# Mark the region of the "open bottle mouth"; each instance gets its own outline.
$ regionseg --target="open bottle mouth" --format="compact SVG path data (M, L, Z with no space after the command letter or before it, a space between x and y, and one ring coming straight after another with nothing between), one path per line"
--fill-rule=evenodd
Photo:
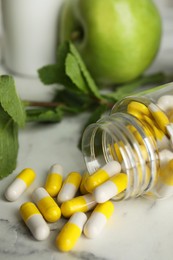
M90 175L106 164L112 161L116 161L121 164L121 171L127 175L128 183L125 190L113 199L126 199L131 197L144 196L162 199L173 195L173 108L173 82L147 91L135 96L130 96L123 99L116 103L112 110L110 115L89 126L85 131L83 136L82 149L87 168Z
M157 176L157 170L158 164L155 145L150 135L147 136L142 126L133 116L123 113L116 113L102 119L96 123L89 126L84 133L82 143L82 150L88 171L92 174L107 163L114 160L119 162L121 165L121 172L126 173L128 177L128 184L126 190L114 197L115 200L126 199L132 197L136 197L147 193L152 190L156 182Z

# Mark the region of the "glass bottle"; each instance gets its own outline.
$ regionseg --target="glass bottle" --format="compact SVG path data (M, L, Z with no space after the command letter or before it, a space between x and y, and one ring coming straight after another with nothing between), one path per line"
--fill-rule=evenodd
M90 125L85 129L82 140L82 150L84 158L89 174L92 174L108 162L115 160L121 164L121 172L127 173L128 182L126 190L115 196L114 200L127 199L133 197L144 196L150 198L164 198L173 194L173 82L165 85L151 89L133 96L129 96L116 103L112 109L110 115L103 117L95 123Z

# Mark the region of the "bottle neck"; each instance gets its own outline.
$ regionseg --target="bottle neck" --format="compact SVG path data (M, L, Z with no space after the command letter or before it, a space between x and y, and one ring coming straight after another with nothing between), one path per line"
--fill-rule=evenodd
M90 174L91 174L107 163L114 160L118 161L121 165L121 172L127 173L128 179L128 184L126 190L115 197L116 200L125 199L142 195L147 194L154 188L157 179L158 165L157 145L150 133L149 129L144 128L140 121L129 114L118 112L100 120L96 123L89 126L85 131L83 136L82 149L87 168Z

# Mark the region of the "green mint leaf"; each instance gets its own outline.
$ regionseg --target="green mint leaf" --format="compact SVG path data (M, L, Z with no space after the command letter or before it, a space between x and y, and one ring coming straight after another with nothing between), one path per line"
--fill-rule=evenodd
M118 87L117 87L115 91L104 94L103 95L104 98L111 100L115 102L116 102L121 99L129 95L132 95L135 90L139 88L140 85L137 83L132 83L130 84L131 83L123 85L122 85Z
M70 78L66 77L68 76L63 74L61 67L56 64L52 64L54 65L48 65L43 67L38 70L38 74L41 81L46 85L56 84L56 83L64 86L70 89L75 89L76 87L72 82Z
M65 42L58 47L57 59L56 64L50 65L45 66L39 69L38 72L40 79L43 83L48 85L56 83L60 84L64 86L70 90L77 91L77 89L82 93L84 93L95 97L100 100L104 98L100 94L99 90L90 74L85 65L77 50L73 44L69 42Z
M62 44L61 44L58 49L57 60L56 64L48 65L47 65L43 67L38 70L38 74L41 81L46 85L55 84L55 83L60 84L64 86L69 89L75 89L76 87L74 83L72 81L66 74L65 68L66 58L69 52L69 44L70 43L66 42Z
M68 54L70 49L69 46L69 42L67 41L63 42L65 43L60 44L57 50L57 56L56 63L60 68L61 66L62 71L64 74L65 76L65 68L64 66L67 54Z
M88 88L93 95L99 99L103 99L102 98L101 96L98 88L86 67L79 53L75 47L71 42L69 45L70 46L70 50L73 55L78 63L84 78L85 78L86 81L88 85Z
M60 122L63 116L63 111L62 107L57 107L53 109L47 108L30 109L26 110L26 111L27 119L26 117L27 122L31 122L48 123L53 123Z
M136 96L136 92L139 92L140 95L142 95L142 90L145 85L150 86L151 88L151 84L158 84L165 83L167 79L163 73L154 73L156 74L147 75L143 75L132 81L123 85L117 86L115 90L115 91L103 95L107 100L109 99L115 102L129 95L135 94ZM148 90L148 93L153 90L150 88L152 90ZM146 93L144 90L144 94Z
M66 58L65 65L66 71L66 75L70 76L69 77L75 85L80 91L84 93L88 93L88 90L84 79L81 73L79 65L76 59L73 55L69 53Z
M25 111L22 103L16 92L15 87L15 83L12 77L11 76L3 75L4 76L0 76L0 103L2 107L10 116L20 127L23 127L25 123Z
M1 179L8 175L15 169L18 151L18 126L9 115L5 112L1 106L0 107L0 179Z
M90 107L91 103L91 99L88 95L82 94L82 96L80 91L75 91L67 89L62 89L64 90L59 90L55 93L53 101L56 102L60 102L66 105L66 110L70 111L70 109L73 113L73 111L76 113L80 113L83 111L85 111Z
M69 52L69 43L67 42L62 43L64 44L59 45L57 53L57 57L56 64L47 65L43 67L38 70L39 77L42 82L47 85L56 83L61 84L65 84L69 85L69 80L66 75L65 70L65 63L66 57Z
M38 74L41 81L46 85L55 84L53 83L57 83L61 80L59 80L58 70L58 66L55 64L51 64L53 65L48 65L43 67L38 70Z

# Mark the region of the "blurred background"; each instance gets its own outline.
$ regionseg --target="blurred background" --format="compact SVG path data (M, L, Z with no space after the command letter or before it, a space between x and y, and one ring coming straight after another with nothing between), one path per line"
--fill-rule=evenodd
M154 0L160 12L162 17L163 27L163 34L161 46L159 54L155 62L154 61L154 66L153 66L155 70L159 69L161 70L173 72L173 64L172 66L168 65L172 63L173 55L173 1L171 0Z
M163 33L161 47L156 59L149 69L150 72L161 71L159 70L173 73L173 65L171 66L173 58L173 0L154 0L161 14L163 23ZM0 3L0 44L1 46L2 38L2 21L1 4L1 0ZM0 48L0 55L2 55L2 51Z

